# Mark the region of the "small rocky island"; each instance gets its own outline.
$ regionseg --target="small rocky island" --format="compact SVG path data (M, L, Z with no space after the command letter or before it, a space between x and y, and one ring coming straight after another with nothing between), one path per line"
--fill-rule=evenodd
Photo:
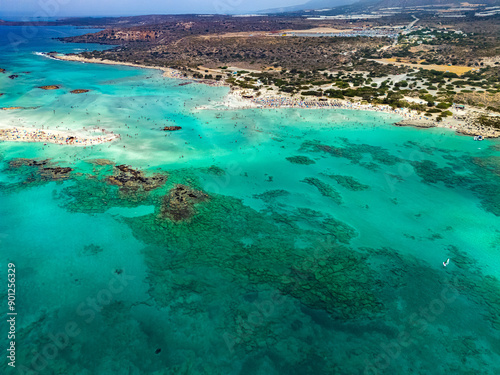
M60 89L60 86L58 85L45 85L47 86L43 86L39 87L40 89L47 90L55 90Z
M183 128L179 126L166 126L161 130L166 131L175 131L180 130Z
M76 89L69 92L73 94L77 94L86 93L90 91L91 90L85 89Z

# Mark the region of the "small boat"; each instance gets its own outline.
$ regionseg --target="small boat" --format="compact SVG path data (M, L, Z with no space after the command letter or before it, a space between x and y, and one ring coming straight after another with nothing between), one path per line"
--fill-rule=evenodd
M477 136L475 136L474 139L476 141L481 141L485 138L481 135Z
M443 262L443 266L445 267L449 264L450 260L449 258L445 261L447 262Z

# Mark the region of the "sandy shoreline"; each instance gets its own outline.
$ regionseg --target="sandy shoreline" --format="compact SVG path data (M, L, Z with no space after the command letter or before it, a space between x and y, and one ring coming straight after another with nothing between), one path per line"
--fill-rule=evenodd
M98 132L104 134L92 136L88 131L76 131L68 130L64 131L58 130L38 129L0 125L0 141L37 143L65 145L71 146L84 147L92 146L115 141L115 140L120 139L120 136L106 131L102 129L93 129L89 132Z
M196 110L227 110L261 108L295 108L318 109L342 109L381 112L401 116L402 120L394 123L394 125L401 126L409 126L419 128L429 128L436 127L450 129L462 134L471 136L482 135L486 138L496 138L500 137L500 131L495 129L484 127L474 124L472 119L462 114L454 114L454 116L445 118L440 122L438 122L421 114L416 111L405 108L398 108L394 109L388 105L381 105L363 104L358 101L351 102L347 100L333 99L328 99L321 101L317 99L307 99L295 98L290 96L274 94L269 94L255 98L243 98L244 90L232 90L223 101L209 105L197 107Z
M149 66L131 63L125 62L119 62L111 60L100 59L92 58L84 58L78 55L48 54L42 54L44 56L58 60L84 63L88 63L110 65L116 65L127 66L131 67L153 69L160 70L164 72L164 76L171 78L177 78L175 73L181 74L173 69L168 68L153 66Z
M221 86L226 85L225 83L216 81L213 82L209 80L203 79L196 79L187 77L181 72L177 70L170 68L155 66L151 66L139 64L102 59L90 58L85 58L78 55L48 54L41 54L44 56L58 60L85 63L99 64L121 66L125 66L144 69L153 69L162 71L164 77L171 78L188 80L200 83L207 84L214 86Z
M336 99L327 99L321 100L296 98L273 91L272 93L259 91L261 96L249 98L244 98L245 90L232 88L230 92L222 102L195 108L199 110L224 110L258 108L272 108L345 109L382 112L401 116L403 120L394 124L400 126L411 126L419 128L426 128L437 127L451 129L461 134L470 135L481 135L487 138L500 138L500 130L481 126L475 123L473 117L463 113L453 113L453 117L447 117L439 122L415 111L404 108L393 108L387 105L375 105ZM179 71L169 68L106 60L84 58L78 55L69 55L51 54L46 57L54 58L59 60L110 65L119 65L140 68L162 70L164 77L182 79L188 79L192 81L219 86L228 85L224 82L192 79L186 77Z

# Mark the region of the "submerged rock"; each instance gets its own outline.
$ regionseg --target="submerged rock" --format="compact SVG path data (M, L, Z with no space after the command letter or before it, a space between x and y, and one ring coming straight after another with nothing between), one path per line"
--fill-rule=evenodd
M331 235L333 236L335 240L342 243L347 244L351 241L351 239L357 236L356 230L349 225L341 221L337 220L333 218L329 218L323 221L323 225L324 229Z
M201 169L202 172L204 173L213 175L218 176L224 176L226 173L224 169L214 165L210 166L211 167Z
M26 175L25 180L21 183L24 185L28 185L53 181L58 181L68 179L73 169L68 167L60 167L55 163L51 162L50 159L41 160L21 158L18 158L8 161L8 165L7 172L14 172Z
M42 179L52 181L64 179L66 179L70 177L70 173L74 170L72 168L66 167L49 167L45 168L41 168L40 170L40 174L42 178Z
M369 189L369 186L361 183L351 176L335 175L326 175L329 177L333 179L340 185L349 190L354 191L359 191Z
M133 169L125 165L119 165L114 167L114 175L107 177L106 181L108 184L118 186L122 191L142 189L147 192L164 185L168 178L168 175L158 174L147 177L143 171Z
M301 181L317 188L321 194L322 195L331 198L336 202L334 203L341 204L342 202L342 198L341 196L333 187L326 183L316 178L310 177Z
M346 138L338 138L343 143L343 147L322 144L320 141L306 141L302 143L300 151L313 152L322 152L330 155L334 157L344 158L350 160L353 164L358 164L368 169L373 170L379 169L377 163L390 166L404 161L404 160L396 156L391 155L387 150L381 147L365 144L356 144L352 143ZM374 162L362 162L366 155L370 155Z
M306 156L295 156L291 157L288 157L285 159L292 163L296 164L300 164L305 165L315 164L315 161Z
M40 167L49 164L50 160L51 159L39 160L35 159L19 158L15 158L17 159L13 159L8 162L9 168L18 168L26 166L29 167Z
M208 200L209 196L204 192L195 190L187 186L179 184L170 190L168 195L165 196L161 208L161 216L164 218L169 218L174 221L182 221L190 219L196 213L194 206L198 203Z
M94 244L92 244L84 246L83 251L84 254L87 255L95 255L103 251L103 248L99 246Z
M254 198L263 200L263 201L268 203L278 198L290 195L291 194L287 191L282 189L278 189L274 190L269 190L263 193L254 195Z

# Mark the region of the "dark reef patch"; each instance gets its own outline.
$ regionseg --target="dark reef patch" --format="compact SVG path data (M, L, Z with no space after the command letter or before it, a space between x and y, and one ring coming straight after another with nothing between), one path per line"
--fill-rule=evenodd
M324 220L322 224L324 229L337 241L342 243L347 244L351 241L351 239L357 236L357 233L355 229L347 224L341 221L337 220L333 218L329 218Z
M335 175L325 175L333 179L340 185L349 190L354 191L360 191L369 189L369 186L361 183L351 176Z
M481 359L483 349L460 332L451 331L442 338L442 327L447 328L445 320L452 316L468 324L472 315L462 307L471 306L485 317L474 322L474 327L500 329L500 283L484 274L472 258L452 246L447 249L451 262L448 268L436 267L392 248L355 248L352 242L359 232L347 223L310 208L293 208L276 200L290 195L286 190L270 190L254 196L270 204L262 211L255 210L233 197L203 192L197 176L205 172L201 169L184 169L154 174L104 160L95 161L69 173L70 183L64 186L58 198L61 206L73 212L90 213L103 212L112 207L135 207L146 204L155 206L155 213L136 217L119 217L131 230L135 238L145 244L142 251L147 269L147 302L139 302L161 311L165 308L188 321L205 320L205 314L213 314L214 330L221 333L219 342L224 342L224 333L235 339L231 344L238 355L265 353L283 341L293 331L293 340L301 340L297 346L312 351L305 358L315 360L319 346L306 329L307 321L298 321L295 316L288 320L270 315L257 324L248 324L254 311L247 306L271 300L269 294L286 303L276 306L276 315L300 310L327 332L345 334L365 346L357 352L347 348L343 354L363 363L366 355L376 358L382 351L379 343L390 343L404 329L427 355L432 351L423 342L430 337L448 353L455 353L453 358L468 358L463 368L472 369L469 361ZM149 336L141 330L148 323L136 324L127 302L117 301L103 307L96 326L110 336L108 343L126 346L124 335L142 336L145 351L158 358L168 354L163 343L149 341ZM48 343L45 332L54 328L46 324L60 318L60 311L51 316L42 311L39 320L21 329L19 335L31 353ZM444 289L447 297L458 291L456 302L446 303L446 312L439 316L422 332L420 311L433 305ZM11 174L29 174L42 168L55 168L49 160L17 159L7 164ZM60 355L53 361L67 374L74 360L72 356ZM317 368L338 366L338 373L350 373L349 368L325 358ZM81 255L95 255L104 250L93 243L79 250ZM353 189L360 187L347 176L334 175L333 179ZM314 179L308 183L336 197L324 182ZM420 356L414 346L407 349L409 362ZM486 170L493 176L495 171L473 163L467 170ZM71 350L79 350L81 337L71 341ZM483 179L482 175L470 180L475 187ZM29 361L23 350L19 360ZM421 171L436 167L425 165ZM119 268L114 273L127 272Z
M161 217L170 219L174 221L184 221L192 218L195 214L195 205L205 201L209 198L207 194L201 191L196 190L184 185L179 184L172 188L164 198L160 211Z
M284 197L289 195L291 194L287 191L282 189L279 189L275 190L269 190L263 193L254 195L253 197L259 199L260 199L267 203L271 202L279 198Z
M313 177L309 177L301 181L317 188L321 195L331 198L335 203L340 204L342 203L342 196L330 185L318 179Z
M13 177L13 183L6 183L0 184L0 190L10 192L33 186L42 185L49 182L55 181L60 182L64 180L68 180L71 176L73 169L69 167L61 167L56 163L48 159L42 160L36 159L17 158L7 161L7 167L3 169L3 172Z
M86 255L95 255L102 252L103 251L102 247L99 246L94 244L90 244L83 247L83 254Z
M239 200L229 197L214 195L203 204L198 205L197 214L192 217L189 223L164 220L153 214L138 218L124 218L137 238L153 246L147 249L145 254L151 273L152 285L163 285L171 272L188 267L206 267L231 275L242 282L249 279L253 283L270 285L314 308L322 309L338 317L353 318L380 311L382 305L377 301L372 274L361 254L353 250L325 240L325 235L307 230L297 230L295 225L276 225L273 218L243 205ZM162 305L168 305L171 298L162 288L154 287L150 293ZM317 243L306 249L295 247L295 241L302 237L306 240L317 239ZM293 223L294 218L282 217L282 220ZM157 246L165 248L164 252L157 252Z
M448 166L443 167L439 167L436 162L428 160L410 162L416 173L424 183L431 184L435 184L441 182L450 188L459 189L465 189L477 196L480 200L483 208L497 216L500 216L500 195L498 187L500 184L500 158L492 156L483 158L458 156L450 156L446 158Z
M285 159L294 164L307 165L315 164L315 161L306 156L291 156L293 157L288 157Z
M385 149L381 147L364 144L356 144L352 143L346 138L339 138L339 140L342 144L342 147L330 145L326 145L316 140L303 142L299 150L305 152L322 152L335 157L348 159L354 164L358 164L368 169L373 170L379 169L377 163L385 165L394 165L403 162L404 160L398 157L392 155ZM372 158L373 162L369 162L363 161L366 155Z
M168 176L163 174L155 174L147 177L143 171L137 170L125 165L118 165L113 168L114 172L113 176L109 176L106 180L107 184L118 186L123 193L134 192L141 190L147 192L158 188L164 185L168 178Z
M222 176L226 175L226 173L224 169L220 167L213 165L207 168L202 168L201 171L206 174L217 176Z

